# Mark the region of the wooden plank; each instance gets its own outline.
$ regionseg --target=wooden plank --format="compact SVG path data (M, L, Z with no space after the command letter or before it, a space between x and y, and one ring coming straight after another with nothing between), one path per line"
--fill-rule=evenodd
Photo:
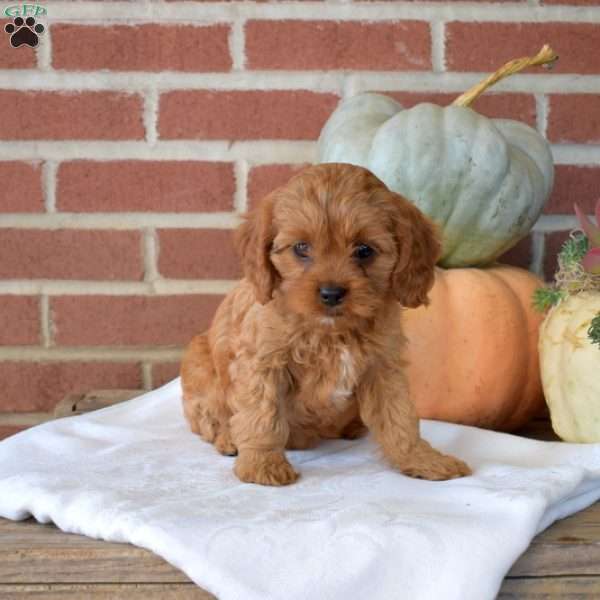
M187 595L201 589L187 590L184 585L191 584L184 574L150 552L127 544L116 544L63 533L50 524L39 524L33 521L14 522L1 519L0 524L0 583L0 598L17 598L24 595L58 598L63 597L118 598L128 596L154 598L192 598L209 599L210 595ZM600 503L558 523L536 538L530 548L516 564L503 585L500 598L572 598L574 594L589 594L581 597L600 597L600 577L588 576L600 572ZM144 582L144 586L112 587L108 584ZM169 596L154 595L152 583L160 590L169 589ZM588 574L587 577L574 577L577 573Z
M600 503L596 503L587 509L567 518L557 522L534 539L530 547L516 562L510 571L509 576L543 576L572 575L600 575Z
M0 600L17 600L21 598L43 598L47 600L56 600L82 598L98 600L215 600L214 596L192 584L74 584L0 585ZM600 579L585 577L571 577L567 578L512 579L505 581L498 596L498 600L535 600L586 599L600 597Z
M32 520L17 522L0 519L0 583L45 583L144 582L155 583L186 582L190 581L183 573L153 553L129 544L114 543L91 539L84 536L64 533L51 524L40 524Z
M214 596L191 583L187 584L96 584L80 585L58 584L18 585L5 585L0 583L0 600L17 600L21 598L42 598L46 600L80 599L101 600L216 600Z
M143 390L96 390L85 394L70 394L57 404L54 410L54 417L57 418L76 415L107 407L133 398L146 392Z
M517 579L505 579L497 598L499 600L574 600L578 599L587 600L600 597L600 578L590 577L549 577L545 578Z
M115 582L136 581L159 582L183 582L188 580L185 575L149 551L127 544L118 544L96 540L82 536L63 533L50 524L39 524L32 520L17 522L0 519L0 581L25 583L52 582ZM530 547L518 560L509 573L509 577L531 577L565 575L600 575L600 502L571 517L558 522L534 539Z

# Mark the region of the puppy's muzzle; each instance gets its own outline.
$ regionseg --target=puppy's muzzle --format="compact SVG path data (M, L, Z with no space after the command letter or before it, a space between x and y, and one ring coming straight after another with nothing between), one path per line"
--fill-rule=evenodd
M337 286L324 286L319 288L319 295L322 303L330 307L336 306L340 304L348 291L345 288Z

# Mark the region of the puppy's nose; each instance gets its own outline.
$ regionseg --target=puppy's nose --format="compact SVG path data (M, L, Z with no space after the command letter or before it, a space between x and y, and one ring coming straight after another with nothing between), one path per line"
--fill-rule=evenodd
M346 294L347 290L345 288L336 286L325 286L319 288L319 292L322 303L328 306L335 306L341 303L342 300Z

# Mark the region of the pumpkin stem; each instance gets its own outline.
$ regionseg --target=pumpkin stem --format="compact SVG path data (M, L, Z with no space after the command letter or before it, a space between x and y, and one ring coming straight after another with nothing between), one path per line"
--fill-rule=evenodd
M534 57L527 57L511 60L495 72L465 92L453 101L451 105L460 106L470 106L472 102L478 98L484 91L502 79L516 73L530 66L545 65L549 65L558 59L558 56L547 43Z

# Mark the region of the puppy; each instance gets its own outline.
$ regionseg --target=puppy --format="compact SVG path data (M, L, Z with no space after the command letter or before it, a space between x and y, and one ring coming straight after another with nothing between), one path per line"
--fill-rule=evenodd
M325 164L307 168L261 201L238 229L236 241L243 263L244 278L224 299L208 332L196 336L186 349L181 368L184 413L192 429L224 455L236 456L234 472L241 481L269 485L287 485L299 478L283 450L310 448L321 438L358 438L369 428L391 465L408 476L440 481L470 474L466 463L441 453L420 438L418 418L407 389L403 357L406 341L402 332L402 307L415 307L426 303L440 249L432 224L412 204L390 190L367 169L344 164Z

